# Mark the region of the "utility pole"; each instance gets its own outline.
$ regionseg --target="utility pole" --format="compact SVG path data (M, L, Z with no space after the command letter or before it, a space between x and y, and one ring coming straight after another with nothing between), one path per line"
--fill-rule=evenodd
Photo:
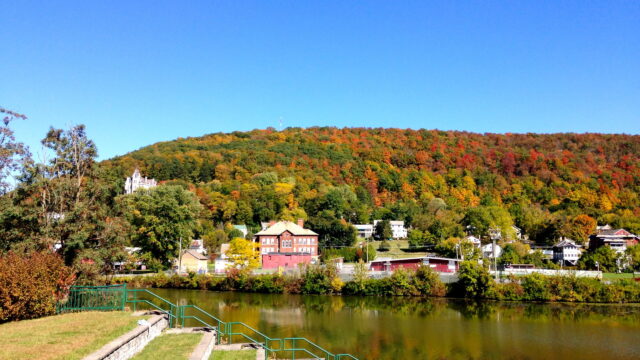
M497 263L496 254L496 240L500 239L501 237L501 230L497 228L491 228L493 229L489 229L489 234L492 240L492 254L494 266L495 278L497 282L498 279Z
M182 239L180 236L179 241L179 259L178 274L180 273L182 268L181 269L182 255Z
M366 254L366 262L368 265L369 260L368 253L368 238L365 238Z

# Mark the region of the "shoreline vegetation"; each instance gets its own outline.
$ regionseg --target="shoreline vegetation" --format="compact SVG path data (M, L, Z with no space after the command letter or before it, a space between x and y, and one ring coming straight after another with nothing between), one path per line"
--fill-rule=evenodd
M471 262L463 262L460 269L458 282L446 284L441 281L438 274L426 266L422 266L415 271L397 270L389 277L377 279L370 278L360 269L356 269L353 280L343 282L332 267L308 266L296 275L283 275L277 274L253 275L246 271L234 269L230 271L223 277L191 273L187 276L159 274L136 277L114 277L106 282L112 284L125 282L132 287L141 287L245 292L250 293L379 296L441 297L486 300L587 303L640 303L640 283L625 279L608 283L598 279L563 276L547 276L536 274L508 278L506 282L496 282L486 268Z

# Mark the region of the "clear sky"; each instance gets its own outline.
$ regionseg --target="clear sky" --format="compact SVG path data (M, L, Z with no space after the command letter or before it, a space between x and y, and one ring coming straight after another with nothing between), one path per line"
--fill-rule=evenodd
M640 133L640 0L520 1L254 1L236 0L220 1L24 1L0 0L0 106L26 114L30 119L16 125L17 136L37 151L48 126L65 127L83 122L98 145L101 159L123 154L154 142L210 133L259 128L287 126L344 126L454 129L481 132L575 132Z

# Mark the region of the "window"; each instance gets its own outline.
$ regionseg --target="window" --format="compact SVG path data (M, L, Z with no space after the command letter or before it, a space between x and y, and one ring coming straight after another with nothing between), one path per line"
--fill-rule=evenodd
M292 240L283 240L282 243L282 247L285 247L290 248L292 245Z

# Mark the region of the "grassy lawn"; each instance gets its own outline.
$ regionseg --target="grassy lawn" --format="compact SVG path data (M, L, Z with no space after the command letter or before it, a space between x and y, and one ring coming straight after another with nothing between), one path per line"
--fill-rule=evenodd
M388 241L390 246L389 251L382 251L378 250L377 257L404 258L421 257L426 256L428 252L413 251L409 251L409 244L408 240L392 240ZM370 241L369 243L373 245L377 250L382 242L380 241Z
M132 358L132 360L147 360L170 359L188 359L191 354L202 338L204 334L199 334L165 334L157 337L150 342L142 351Z
M236 350L234 351L214 350L210 356L209 360L255 360L257 355L257 351L253 350Z
M7 323L0 325L0 359L63 359L68 360L79 359L99 349L112 340L135 328L140 317L133 317L130 312L87 312L58 315L31 320L27 320Z
M603 280L612 280L629 279L633 279L635 274L631 273L603 273Z

